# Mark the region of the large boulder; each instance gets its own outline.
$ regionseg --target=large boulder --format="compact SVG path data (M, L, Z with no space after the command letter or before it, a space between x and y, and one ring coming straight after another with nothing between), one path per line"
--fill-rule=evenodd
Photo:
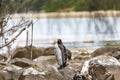
M76 72L75 69L74 69L71 67L66 67L63 69L58 71L61 73L65 80L73 80L73 76L74 76Z
M20 67L13 65L7 65L1 70L0 71L0 80L18 80L21 75L23 71L24 70ZM2 79L3 78L5 79Z
M45 56L54 55L54 47L43 48L43 47L40 48L32 47L32 59L34 59L40 56ZM31 46L27 46L29 47L20 47L16 49L13 53L13 57L11 58L26 58L31 59ZM67 49L68 59L71 59L72 53L71 54L70 50Z
M93 80L119 80L120 78L120 66L116 65L106 65L96 64L92 64L91 66L90 64L89 71L89 75L91 75Z
M29 67L25 69L24 70L22 74L19 78L19 80L45 80L44 76L42 76L46 74L44 73L46 72L42 71L43 70L35 67L33 68L34 67Z
M91 76L93 80L119 80L119 77L120 75L118 75L120 72L120 70L117 69L120 69L120 65L119 61L115 58L111 56L99 56L97 57L91 58L91 59L84 62L81 72L79 73L81 77L81 75L85 76L86 74Z
M16 49L13 53L14 54L12 58L24 58L31 59L31 47L30 46L28 47L20 47ZM40 47L42 48L40 48L32 47L32 59L34 59L38 57L38 56L45 55L44 52L45 48Z
M101 47L101 48L96 49L95 51L93 52L92 55L91 55L92 57L100 56L101 55L113 56L113 55L118 58L120 58L120 54L118 55L118 54L116 54L117 51L120 51L120 47L115 47L115 46L107 46L107 47ZM117 57L117 56L119 56L119 57ZM115 54L115 55L114 54ZM116 56L115 56L116 55Z
M10 63L23 68L25 67L35 66L36 64L38 64L38 62L35 62L35 61L26 58L15 58L11 60ZM40 64L40 63L39 63Z
M120 62L115 58L111 56L97 56L99 57L95 57L88 60L84 62L81 72L83 74L88 74L88 69L90 65L95 64L108 65L116 65L120 66Z
M20 78L22 80L66 80L64 78L59 72L56 67L48 65L41 65L44 66L40 68L38 67L33 67L35 68L31 67L25 70L24 71Z
M30 67L24 70L23 74L21 75L19 79L22 80L73 80L73 76L74 76L76 71L72 68L68 66L63 69L59 70L58 71L57 67L50 65L42 65L41 69L40 67Z

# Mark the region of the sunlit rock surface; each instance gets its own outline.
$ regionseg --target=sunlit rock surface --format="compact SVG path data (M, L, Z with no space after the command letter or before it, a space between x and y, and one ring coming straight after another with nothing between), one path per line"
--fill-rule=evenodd
M88 74L88 69L91 64L95 64L95 63L103 65L119 65L120 67L120 64L118 60L111 56L99 56L97 57L92 58L89 60L85 61L85 63L83 65L81 72L81 74Z
M31 67L32 68L25 69L23 73L23 75L32 75L30 74L35 75L45 75L45 71L44 73L43 71L39 69L37 70Z
M80 72L77 72L74 76L74 80L79 80L77 79L82 80L118 80L120 79L119 75L120 77L119 73L120 75L120 65L119 61L115 58L111 56L106 56L102 55L104 56L100 56L92 58L88 60L85 60L85 61Z
M19 79L20 75L22 74L23 70L22 68L14 65L8 65L4 67L0 72L5 80L15 80ZM0 78L0 80L1 80L1 79Z
M30 68L26 70L24 70L24 72L21 77L22 77L22 80L65 80L63 76L62 77L62 73L61 75L60 73L57 69L57 68L51 65L44 65L44 66L40 68L38 67ZM32 77L31 78L31 76L32 76Z

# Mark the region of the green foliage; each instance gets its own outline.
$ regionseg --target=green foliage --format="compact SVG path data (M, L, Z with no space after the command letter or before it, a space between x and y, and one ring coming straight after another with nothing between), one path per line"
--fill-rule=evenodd
M120 4L119 6L120 0L48 0L50 1L46 1L44 7L42 8L43 10L51 12L52 11L58 11L59 9L63 9L64 10L66 8L71 8L71 10L76 11L89 11L104 10L120 10Z
M75 0L70 0L72 1L66 0L50 0L46 2L42 9L46 11L46 12L50 12L53 11L51 12L56 11L63 10L67 8L72 8L72 4L73 4Z
M74 10L77 11L84 11L88 10L88 5L87 7L88 3L86 0L79 0L75 3L74 4Z
M43 8L41 8L47 12L51 12L52 10L52 12L56 10L58 6L56 2L58 1L56 0L50 0L46 2L44 6L43 4Z
M40 11L46 0L24 0L23 4L22 4L24 9L28 11L28 10L33 11Z
M2 6L3 2L2 4L3 1L5 3L3 7L4 9L6 5L8 5L10 6L6 8L11 10L9 10L7 11L14 12L12 11L17 10L17 12L35 11L36 12L42 11L49 12L63 11L67 11L69 8L69 11L89 11L104 10L120 10L120 4L119 6L120 0L0 0L0 10L2 10L1 4Z
M120 4L119 6L120 1L118 0L78 0L78 2L73 6L75 6L74 9L76 11L91 11L104 10L120 10Z

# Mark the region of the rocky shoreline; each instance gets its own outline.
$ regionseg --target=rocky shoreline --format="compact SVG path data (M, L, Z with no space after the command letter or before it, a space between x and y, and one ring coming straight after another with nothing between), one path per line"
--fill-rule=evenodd
M0 67L0 80L77 80L75 79L82 75L83 76L87 78L81 80L92 80L85 74L84 74L87 69L87 75L91 76L97 79L97 80L101 79L99 80L108 80L110 79L106 79L106 75L109 73L111 75L115 76L115 79L113 80L119 80L119 76L120 75L116 74L120 72L118 71L120 63L119 64L120 58L120 50L119 52L120 47L105 47L99 48L94 51L91 54L89 51L81 49L73 50L75 51L68 50L69 57L72 57L68 59L68 65L64 68L60 70L57 69L58 67L55 56L53 52L54 48L52 47L45 48L41 48L33 47L33 59L30 59L30 54L29 49L32 47L28 46L30 47L23 47L17 48L14 52L10 61L9 64L7 64L2 60L6 59L1 55ZM91 65L89 65L91 67L87 67L88 65L88 62L87 64L84 62L89 61L90 64L92 63L92 67ZM105 76L105 79L103 79L99 76L99 77L93 76L96 74L96 75L100 75L103 77ZM99 62L100 62L100 66L96 65L96 61ZM88 73L88 70L93 71L95 71L94 72ZM104 65L109 63L110 66L109 66ZM94 70L96 67L98 70L99 71ZM105 68L101 66L109 67L104 69ZM115 70L119 72L114 72L113 69ZM114 68L109 68L111 66L114 66L112 67ZM98 72L101 71L101 68L103 72ZM78 74L80 75L75 75ZM102 61L102 65L101 63ZM94 75L92 74L94 73ZM99 53L100 52L102 53ZM92 69L93 67L93 70Z

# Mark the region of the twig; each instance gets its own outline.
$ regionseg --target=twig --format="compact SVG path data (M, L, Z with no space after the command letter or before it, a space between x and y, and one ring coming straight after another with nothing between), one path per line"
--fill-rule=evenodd
M6 33L8 33L10 31L16 29L14 28L21 28L25 25L27 25L24 23L29 23L29 21L27 21L23 23L12 27L9 29L1 33L0 35ZM18 26L19 26L20 27L18 27Z
M15 41L13 40L17 40L15 39L25 30L25 26L12 40L5 44L0 47L0 49L7 46L11 43ZM22 24L22 26L28 25L32 24L32 21L27 24ZM30 27L29 25L28 27Z
M32 23L31 32L31 60L32 58L32 54L33 54L32 50L33 38L33 25Z
M26 24L24 28L14 37L11 41L1 47L0 48L2 48L9 45L11 43L15 40L16 40L16 39L26 28L26 25L29 25L27 26L27 28L31 26L28 26L33 23L31 22L33 21L29 22L30 23ZM9 55L6 61L4 62L9 63L10 59L11 61L12 55L13 54Z

